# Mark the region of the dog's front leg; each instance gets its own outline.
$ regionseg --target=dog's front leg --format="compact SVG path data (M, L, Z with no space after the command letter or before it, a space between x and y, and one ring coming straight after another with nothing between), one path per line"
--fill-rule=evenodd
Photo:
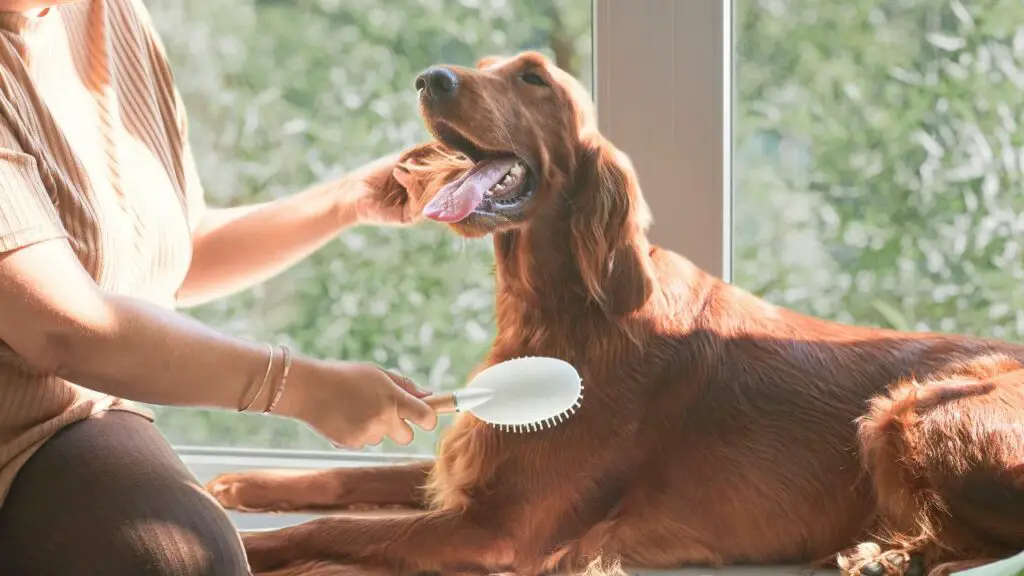
M390 566L397 573L421 571L479 571L489 573L508 571L516 565L515 548L510 538L495 529L493 516L486 522L477 522L469 512L436 510L405 513L380 513L365 516L357 515L332 516L273 531L243 533L243 540L252 570L256 572L268 571L295 562L316 560L361 562Z
M369 509L395 506L413 508L426 508L424 486L433 467L433 461L408 464L373 467L359 467L318 470L258 470L226 474L217 477L208 483L207 489L225 509L244 511L288 512L303 511L328 511L360 508Z

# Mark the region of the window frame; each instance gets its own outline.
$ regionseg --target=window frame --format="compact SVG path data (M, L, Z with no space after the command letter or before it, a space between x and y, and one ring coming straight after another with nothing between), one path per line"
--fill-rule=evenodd
M651 241L683 255L708 272L730 282L732 274L731 251L732 229L732 75L733 69L732 0L595 0L594 29L595 94L599 127L603 135L630 157L639 175L641 189L655 220L649 234Z
M594 90L599 125L604 135L633 160L655 221L650 232L652 241L685 255L704 269L729 281L731 274L731 56L732 0L593 0ZM434 455L399 455L395 454L178 446L176 451L202 483L219 474L262 468L305 469L375 465L430 459ZM229 514L242 531L276 528L301 522L314 516L298 514Z

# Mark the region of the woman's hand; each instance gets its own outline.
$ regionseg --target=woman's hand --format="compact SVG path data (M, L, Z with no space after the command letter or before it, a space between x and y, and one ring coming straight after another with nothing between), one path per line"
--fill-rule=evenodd
M338 446L353 449L379 444L386 436L398 445L408 445L415 435L408 421L425 430L433 430L437 423L437 413L420 399L430 393L418 390L409 379L385 370L371 363L355 362L318 361L306 358L295 358L278 412L304 421Z
M403 183L395 179L394 175L403 154L392 154L370 163L349 174L342 182L338 194L339 211L343 214L342 220L352 218L357 224L388 225L404 225L412 223L416 218L408 199Z
M420 219L422 210L432 195L443 185L460 176L472 166L472 162L466 158L445 148L437 142L428 142L385 157L371 163L351 173L342 180L338 193L338 205L343 220L350 219L362 224L389 225L404 225L413 223Z

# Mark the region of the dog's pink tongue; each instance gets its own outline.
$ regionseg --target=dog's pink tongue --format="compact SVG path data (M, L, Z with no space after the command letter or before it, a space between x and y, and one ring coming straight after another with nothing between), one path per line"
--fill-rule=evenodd
M494 159L486 159L475 164L465 175L443 187L438 193L423 209L423 214L428 218L442 222L453 223L465 219L479 206L488 190L503 178L516 162L515 157L503 157Z

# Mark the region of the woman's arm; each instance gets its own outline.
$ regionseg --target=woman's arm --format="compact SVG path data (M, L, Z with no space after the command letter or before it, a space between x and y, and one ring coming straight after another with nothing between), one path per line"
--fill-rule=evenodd
M0 256L0 338L33 368L44 373L53 373L86 387L128 399L157 404L233 408L243 405L243 396L262 382L268 362L267 345L230 337L185 316L131 298L107 294L92 281L64 238L39 242ZM254 403L253 409L261 409L267 404L264 397Z
M235 293L260 283L276 275L316 251L356 220L355 212L337 200L336 187L348 184L343 182L332 186L321 186L281 200L231 208L207 209L193 234L193 257L187 276L177 294L178 302L186 306L199 304Z
M84 270L65 239L44 240L0 255L0 338L39 373L53 373L82 386L127 399L165 405L216 407L234 409L244 404L265 378L269 357L267 346L225 335L193 319L132 298L104 293ZM322 361L297 355L293 358L286 386L275 413L300 419L338 444L355 448L378 442L386 435L402 445L412 441L413 432L406 419L428 430L436 427L437 413L416 397L424 395L410 381L367 363ZM268 384L253 401L251 411L263 410L282 380L283 356L277 355Z
M246 289L280 273L320 248L344 229L358 222L389 223L406 223L409 219L401 197L401 186L392 175L398 156L381 159L341 179L277 201L225 209L206 209L194 232L192 265L178 295L178 302L186 306L202 303Z

